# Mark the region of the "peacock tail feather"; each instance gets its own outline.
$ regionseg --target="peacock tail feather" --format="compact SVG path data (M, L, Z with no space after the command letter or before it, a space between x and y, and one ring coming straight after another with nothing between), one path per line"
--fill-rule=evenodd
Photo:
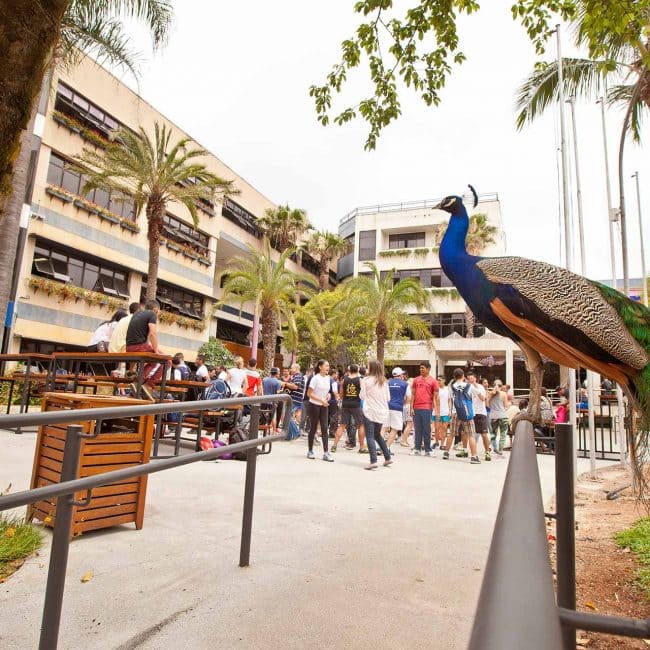
M636 426L632 426L634 446L631 455L638 479L642 482L642 489L646 486L642 469L650 447L650 362L631 378L631 388L639 416ZM625 326L634 338L646 351L650 356L650 310L642 304L632 300L615 289L597 282L593 282L598 288L607 302L618 311Z

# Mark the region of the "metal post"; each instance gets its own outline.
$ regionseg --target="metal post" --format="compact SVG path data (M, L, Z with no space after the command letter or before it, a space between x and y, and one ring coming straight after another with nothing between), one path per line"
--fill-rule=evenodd
M554 595L542 499L532 423L523 421L516 424L516 433L497 515L469 646L470 650L516 649L555 650L561 647L561 628Z
M575 97L571 97L568 101L571 109L570 113L572 125L574 154L575 176L576 183L577 207L580 258L581 264L581 275L586 276L586 254L584 238L583 208L579 164L577 130L575 112Z
M623 395L621 387L618 384L616 388L617 406L617 418L619 437L618 443L619 447L620 463L623 468L627 466L627 433L625 427L625 409L623 399Z
M605 170L606 190L608 217L610 244L610 258L611 266L612 288L617 289L616 257L615 254L615 233L614 224L618 219L618 211L612 207L611 185L610 180L607 137L605 111L604 98L600 98L598 102L601 106L601 118L603 139Z
M244 502L239 566L244 567L249 566L252 525L256 468L257 456L257 448L253 447L247 451L245 486ZM249 439L258 437L260 414L260 408L259 403L251 406L251 415L249 433Z
M595 379L597 375L592 370L587 370L587 390L589 438L589 443L590 447L589 451L590 463L590 469L591 473L595 478L596 464L596 436L595 415L594 411L595 407Z
M56 650L57 646L68 557L74 500L74 494L61 496L57 500L56 511L49 567L40 637L39 650ZM81 435L83 430L81 425L68 425L67 430L61 474L61 482L77 479L81 442Z
M573 441L573 432L571 424L556 424L555 478L556 490L556 540L557 606L575 610L576 606L575 575L575 521L574 498ZM562 626L562 637L565 650L574 650L576 645L576 632L574 628Z
M641 202L639 176L638 170L632 175L636 180L636 184L637 204L639 224L639 236L642 271L642 280L643 284L642 289L643 301L645 306L648 306L647 274L646 268L645 253L643 227L642 223Z

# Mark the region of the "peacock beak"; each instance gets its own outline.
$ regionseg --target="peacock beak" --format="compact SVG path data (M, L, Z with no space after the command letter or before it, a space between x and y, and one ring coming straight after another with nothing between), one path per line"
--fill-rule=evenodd
M442 205L443 201L441 201L441 202L434 206L433 205L433 209L442 209Z

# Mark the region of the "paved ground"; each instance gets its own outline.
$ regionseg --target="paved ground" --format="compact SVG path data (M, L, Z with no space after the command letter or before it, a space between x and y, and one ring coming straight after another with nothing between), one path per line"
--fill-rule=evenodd
M71 649L144 648L422 648L453 649L466 647L507 462L498 460L472 467L465 461L411 457L398 446L395 465L369 473L360 469L368 457L341 449L333 464L305 459L305 442L277 443L272 454L261 458L258 467L251 568L237 567L245 463L226 461L196 464L150 476L144 529L137 531L131 525L88 534L72 542L59 648ZM0 647L7 650L37 647L50 542L0 588ZM11 482L13 491L29 487L35 433L20 436L0 431L0 489ZM552 457L539 457L545 500L552 495ZM79 579L89 570L95 576L83 585Z

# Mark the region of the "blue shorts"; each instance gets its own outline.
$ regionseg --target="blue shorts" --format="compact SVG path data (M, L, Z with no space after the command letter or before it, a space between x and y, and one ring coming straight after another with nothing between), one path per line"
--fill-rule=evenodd
M443 416L438 416L432 415L431 421L433 422L437 422L448 423L451 421L451 416L447 415Z

